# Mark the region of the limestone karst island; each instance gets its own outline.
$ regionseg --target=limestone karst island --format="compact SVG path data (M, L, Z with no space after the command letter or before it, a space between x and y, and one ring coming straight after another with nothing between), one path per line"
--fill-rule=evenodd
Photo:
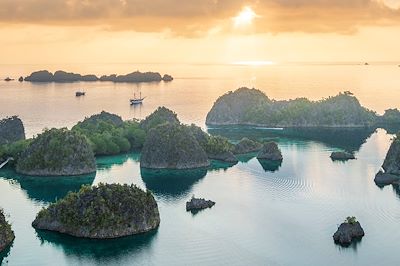
M183 266L251 265L308 266L319 265L386 266L399 265L397 245L399 239L400 197L400 0L321 1L271 0L200 1L88 0L35 0L23 1L1 0L0 8L0 265L31 266L53 265L122 266L128 265Z

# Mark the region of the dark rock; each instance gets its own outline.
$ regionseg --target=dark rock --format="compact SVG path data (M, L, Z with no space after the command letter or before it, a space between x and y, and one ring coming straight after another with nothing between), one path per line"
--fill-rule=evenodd
M209 208L213 207L215 204L216 203L210 200L206 200L203 198L194 198L193 196L189 202L186 202L186 210L189 211L194 211Z
M0 209L0 253L8 247L9 247L15 238L14 232L12 230L11 226L6 220L4 213L2 209Z
M4 81L9 82L9 81L13 81L15 79L11 79L10 77L8 77L4 79Z
M240 142L236 144L234 150L234 154L244 154L248 153L257 152L261 150L263 146L261 143L251 140L247 138L243 138Z
M96 166L93 152L86 138L77 132L71 131L65 129L54 129L48 130L34 138L33 140L26 150L22 152L17 162L16 169L17 172L22 174L36 176L68 176L88 174L96 171Z
M257 158L257 159L264 160L279 161L283 159L282 154L278 146L275 142L269 142L264 144L260 152L258 153Z
M177 117L177 114L165 107L158 107L156 111L155 111L144 119L145 120L142 120L140 124L141 128L147 131L160 125L165 123L178 124L180 123Z
M354 154L347 152L332 152L330 156L331 159L334 160L338 160L343 161L348 160L355 159L355 158Z
M334 242L343 246L347 246L350 245L353 240L361 239L364 235L364 231L359 222L357 221L351 222L345 221L345 222L341 224L333 236Z
M83 186L78 193L70 192L65 198L60 200L39 212L32 224L33 228L54 231L78 237L100 239L116 238L131 235L147 232L158 227L160 222L160 218L157 204L153 196L149 191L145 192L134 185L104 184L100 184L96 187Z
M238 159L231 151L227 151L222 153L216 154L208 154L208 158L210 159L217 160L225 162L234 164L238 163L239 160Z
M376 175L374 181L378 186L383 186L392 184L397 183L400 181L400 176L387 173L382 172L384 171L379 171Z
M382 167L384 169L385 173L395 175L400 175L400 140L398 136L396 136L393 141L389 149L383 164Z
M13 117L6 118L2 120L0 120L0 145L6 144L14 142L25 139L25 135L24 126L21 120L16 116L11 116Z
M163 81L168 82L169 82L173 80L173 77L171 75L165 74L162 79Z
M19 77L18 81L21 82L25 81L23 80L25 79L21 76L22 77Z
M148 134L142 150L140 164L142 168L157 169L188 169L206 167L211 163L208 160L207 155L200 145L196 140L187 127L178 124L164 123L150 130Z

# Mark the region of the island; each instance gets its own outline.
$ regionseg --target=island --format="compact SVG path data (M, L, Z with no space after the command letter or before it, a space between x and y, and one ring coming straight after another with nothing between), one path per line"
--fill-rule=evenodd
M248 139L249 138L243 138L235 145L234 152L236 154L246 154L248 153L259 152L263 147L264 146L260 143L256 141Z
M0 208L0 253L10 246L14 240L15 238L15 236L10 224L6 219L4 213L3 209Z
M376 175L374 180L377 185L387 185L400 182L400 136L398 133L395 138L394 138L385 158L382 168Z
M96 167L94 155L87 138L76 132L64 128L60 129L53 129L47 130L33 139L25 150L21 154L17 161L16 167L16 171L21 174L35 176L67 176L82 175L96 172Z
M282 161L283 159L282 153L281 152L278 146L275 142L268 142L266 143L265 143L260 151L257 156L257 159L261 160L276 161Z
M123 121L121 117L117 115L102 111L101 113L93 115L84 119L84 120L77 123L72 129L72 131L77 132L85 136L89 141L91 147L96 155L114 155L134 150L139 150L142 148L146 134L144 130L140 128L140 125L138 121L134 120Z
M23 123L19 117L15 116L11 116L13 117L8 117L4 119L0 120L0 145L8 144L14 142L25 139L25 131Z
M54 231L61 233L83 238L100 239L106 239L117 238L147 232L157 228L160 223L160 218L157 204L151 192L146 192L134 185L106 184L100 184L97 186L84 186L77 192L69 192L66 197L41 210L31 225L36 229Z
M330 158L334 161L344 161L351 160L355 159L355 157L353 153L348 152L344 151L339 151L341 152L332 152L330 156Z
M374 112L362 106L356 97L349 91L342 92L335 96L326 98L318 101L311 101L305 98L299 98L292 100L273 100L267 97L262 91L243 87L233 92L229 92L217 99L212 108L207 115L206 122L207 126L246 125L276 128L322 128L320 127L335 128L375 127L385 123L393 123L400 124L400 112L396 109L387 110L383 116L379 116Z
M196 198L193 196L190 201L186 202L186 210L189 211L196 211L204 209L213 207L215 204L216 203L210 200L207 200L203 198Z
M206 153L195 138L185 126L178 124L167 123L156 126L148 132L142 151L140 161L141 168L158 169L190 169L208 167L210 164Z
M133 83L148 82L172 81L173 77L167 74L163 76L157 72L141 72L137 71L123 75L111 74L113 75L104 75L100 77L100 78L93 74L83 75L75 73L59 70L53 73L52 73L47 70L40 70L32 73L28 76L24 78L25 81L34 82L54 82L58 83L77 82L91 82L98 81L121 82Z
M337 230L334 234L333 236L334 242L342 246L348 246L355 240L360 240L365 234L363 229L360 224L356 219L354 216L352 217L347 217L345 221L339 226Z

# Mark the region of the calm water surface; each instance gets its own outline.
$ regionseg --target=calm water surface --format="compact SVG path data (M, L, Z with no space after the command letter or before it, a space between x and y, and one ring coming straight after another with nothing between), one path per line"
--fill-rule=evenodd
M98 171L95 175L76 178L35 178L18 175L10 169L0 170L0 206L4 208L12 223L16 238L10 250L0 255L4 264L13 265L398 265L397 244L400 240L398 225L400 217L400 188L391 186L378 188L373 181L374 175L380 168L394 132L381 129L376 131L312 132L287 132L238 128L230 130L209 129L209 133L225 135L234 142L246 135L260 140L273 139L279 143L284 159L281 165L262 164L252 155L242 156L238 164L232 167L214 162L210 169L179 173L168 171L156 173L141 171L139 165L139 154L97 158ZM162 66L158 70L183 77L170 83L150 84L142 85L142 93L149 97L141 108L131 108L127 102L134 89L135 85L103 83L59 84L0 83L0 116L18 114L23 118L29 136L39 133L43 127L72 125L84 117L104 109L121 115L125 118L144 117L160 104L174 109L185 123L193 122L203 126L206 114L216 97L241 85L258 86L274 98L282 99L303 96L318 98L334 94L343 89L352 89L367 107L380 111L389 107L398 107L395 75L399 70L389 66L373 66L367 69L360 66L308 66L307 71L296 66L285 70L278 68L232 68L232 74L215 66L209 78L199 78L204 73L183 68L177 75ZM111 241L89 241L47 232L35 231L30 225L39 210L72 190L77 191L82 184L96 184L101 183L133 183L153 191L160 209L161 225L156 232ZM354 215L360 220L367 234L362 241L347 248L342 248L333 244L332 235L340 222L348 215ZM217 202L214 207L195 214L185 211L185 202L193 195L209 198ZM344 163L332 162L329 157L331 151L345 149L355 151L357 159ZM88 93L84 98L76 99L73 94L77 87L86 89Z

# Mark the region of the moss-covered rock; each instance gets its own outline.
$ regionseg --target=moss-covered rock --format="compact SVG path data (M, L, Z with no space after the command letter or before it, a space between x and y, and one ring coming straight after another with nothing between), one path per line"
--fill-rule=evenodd
M257 152L261 150L263 146L261 143L251 140L247 138L244 138L240 140L240 142L235 145L234 150L234 154L244 154L248 153Z
M146 119L142 120L140 124L141 128L147 131L158 126L159 125L166 123L179 124L180 122L177 117L177 114L165 107L158 107L158 109L148 116L147 115Z
M160 219L157 203L150 191L145 192L139 188L133 185L107 184L100 184L94 187L83 186L78 193L71 192L64 198L44 209L39 212L32 224L34 228L39 229L54 231L78 237L101 239L116 238L146 232L159 227Z
M7 221L4 214L3 210L0 207L0 252L1 252L5 249L10 246L13 241L15 237L14 233L12 230L11 226Z
M187 127L185 126L174 123L164 123L150 130L148 134L142 150L140 164L142 168L157 169L189 169L209 166L207 155L203 149Z
M263 160L278 161L279 161L283 159L282 154L278 146L275 142L267 142L267 144L266 142L259 153L258 152L257 159Z
M7 144L21 140L25 140L25 132L23 124L21 120L17 116L13 116L0 120L0 145Z
M62 129L53 129L44 131L43 133L34 138L26 150L22 152L17 162L16 169L17 172L23 174L37 176L63 176L80 175L92 173L96 171L96 166L93 152L86 138L82 135L74 131L70 131L64 128Z

